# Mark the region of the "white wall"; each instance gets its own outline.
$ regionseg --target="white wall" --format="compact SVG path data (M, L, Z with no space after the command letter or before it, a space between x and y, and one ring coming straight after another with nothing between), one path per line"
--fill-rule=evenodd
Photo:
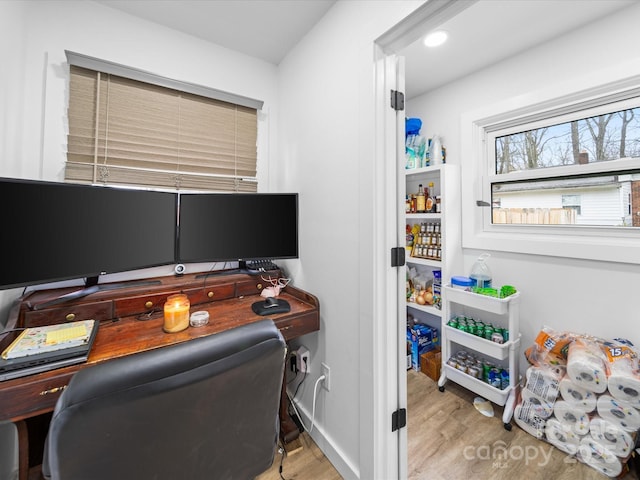
M571 33L442 88L408 101L407 115L421 117L428 127L427 137L436 131L444 136L448 162L462 164L460 124L462 114L511 98L516 106L523 105L529 93L559 85L581 84L581 80L607 70L614 71L629 64L637 66L625 70L627 75L637 75L640 56L637 46L640 38L636 25L640 19L640 5L635 5L584 29ZM522 291L521 308L521 330L523 334L523 347L530 345L541 327L546 324L556 329L591 334L606 338L625 337L640 347L640 332L638 328L637 290L640 268L636 265L587 260L491 252L490 264L496 284L512 284ZM467 274L479 252L467 250L465 254L465 269ZM473 189L473 179L463 177L462 189Z
M284 189L293 188L300 192L300 262L290 268L296 284L318 296L320 301L321 333L310 335L300 340L311 352L311 373L301 398L310 414L313 394L313 385L320 372L320 362L325 362L331 367L331 391L318 393L314 438L345 478L389 478L374 475L374 401L374 380L380 373L373 370L374 356L381 353L373 351L374 339L373 308L378 296L385 296L387 292L375 292L373 270L375 233L373 229L374 197L383 193L374 191L375 142L374 41L422 3L417 1L348 1L337 3L322 20L285 59L279 67L280 113L279 160L287 173L280 178ZM390 415L379 420L390 431ZM377 452L378 459L387 452Z

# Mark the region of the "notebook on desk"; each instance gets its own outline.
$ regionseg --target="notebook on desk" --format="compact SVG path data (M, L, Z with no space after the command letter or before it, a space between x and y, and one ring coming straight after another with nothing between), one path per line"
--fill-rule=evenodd
M0 381L21 377L79 363L86 362L98 329L98 322L91 319L61 324L38 327L27 328L21 331L9 333L0 343Z

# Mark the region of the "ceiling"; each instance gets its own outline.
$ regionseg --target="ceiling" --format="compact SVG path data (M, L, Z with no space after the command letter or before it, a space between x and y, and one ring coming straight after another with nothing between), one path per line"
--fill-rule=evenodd
M428 48L423 45L422 38L397 53L406 58L406 97L411 98L460 78L572 31L631 5L638 4L638 0L479 0L449 20L445 21L439 28L449 32L449 39L442 47Z
M277 65L284 57L325 14L337 0L95 0L96 2L141 18L200 38L230 49L258 58Z
M426 49L419 40L398 53L406 58L406 97L411 98L569 32L637 2L639 0L480 0L468 2L470 6L440 26L449 32L449 42L436 49ZM94 0L104 5L194 36L277 65L334 4L337 0Z

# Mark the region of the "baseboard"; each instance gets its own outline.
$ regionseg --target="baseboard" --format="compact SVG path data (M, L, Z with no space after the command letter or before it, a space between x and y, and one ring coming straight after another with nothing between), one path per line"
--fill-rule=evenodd
M310 434L311 437L318 447L340 474L344 480L360 480L359 470L346 456L339 447L337 447L331 436L326 433L321 425L316 421ZM311 425L311 417L309 413L300 403L296 402L296 408L304 423L308 429Z

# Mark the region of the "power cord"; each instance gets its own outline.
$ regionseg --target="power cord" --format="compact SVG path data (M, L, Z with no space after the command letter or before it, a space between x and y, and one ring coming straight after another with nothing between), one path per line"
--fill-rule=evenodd
M282 480L286 480L283 475L283 463L284 459L287 455L286 448L285 450L284 445L280 444L278 451L281 455L281 458L279 467L279 471L280 479Z
M294 401L295 393L293 399L287 391L287 395L289 398L290 402L304 429L307 433L311 434L314 426L315 420L315 410L316 404L317 388L320 382L325 380L325 375L321 375L316 381L314 387L314 391L312 409L312 420L311 425L309 429L305 426L299 413L297 409ZM296 391L297 394L297 388Z

